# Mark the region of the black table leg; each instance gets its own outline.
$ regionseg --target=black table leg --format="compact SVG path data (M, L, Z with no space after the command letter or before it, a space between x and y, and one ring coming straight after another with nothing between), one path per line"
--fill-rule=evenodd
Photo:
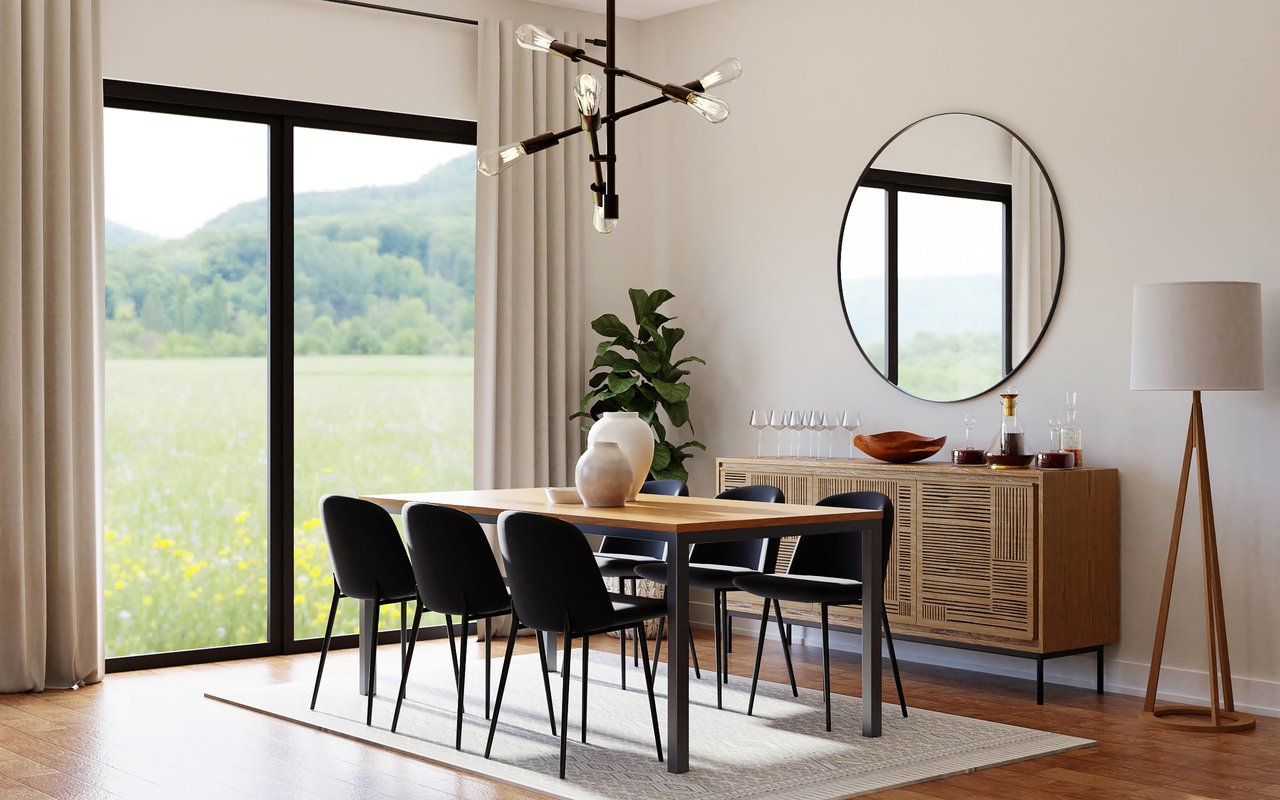
M1042 656L1036 656L1036 701L1038 705L1043 705L1044 701L1044 660Z
M672 542L668 550L666 599L668 623L668 685L667 700L668 722L668 751L667 768L669 773L686 773L689 768L689 678L688 669L689 635L688 602L689 598L688 567L689 546Z
M866 737L879 737L881 733L882 692L881 681L881 647L882 631L880 615L873 612L866 613L866 609L879 609L883 602L883 570L881 562L882 547L880 525L865 530L861 537L862 562L864 570L862 607L864 611L861 637L862 653L862 734Z

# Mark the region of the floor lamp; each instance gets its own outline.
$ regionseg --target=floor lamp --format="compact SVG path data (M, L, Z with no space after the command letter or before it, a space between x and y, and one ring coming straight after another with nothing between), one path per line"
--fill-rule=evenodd
M1182 730L1214 732L1250 730L1256 725L1253 717L1234 708L1201 394L1213 390L1254 390L1263 389L1261 305L1261 284L1236 282L1191 282L1140 285L1134 287L1131 376L1131 389L1191 391L1192 402L1148 683L1141 717L1151 722ZM1209 674L1209 706L1156 706L1157 690L1193 452L1196 456L1204 572Z

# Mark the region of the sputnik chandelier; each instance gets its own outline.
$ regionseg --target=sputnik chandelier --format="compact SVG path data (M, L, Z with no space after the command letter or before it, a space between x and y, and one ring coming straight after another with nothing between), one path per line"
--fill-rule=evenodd
M574 83L574 92L582 124L559 132L547 132L482 153L478 158L477 170L484 175L496 176L524 157L551 148L570 136L584 131L589 138L590 161L594 168L594 182L589 186L594 197L593 226L601 233L610 233L616 225L619 214L613 124L627 116L671 102L686 105L711 123L721 123L729 117L729 107L722 99L706 93L712 87L737 79L743 69L737 58L726 58L696 80L683 84L660 83L615 65L614 57L616 33L615 0L607 0L606 40L587 39L586 44L606 48L604 62L589 55L582 49L555 39L545 31L531 24L521 25L516 32L517 44L527 49L550 54L575 62L585 62L602 68L606 77L605 114L601 115L601 85L591 73L580 73ZM616 77L623 77L658 90L659 97L619 110L614 107ZM601 153L599 131L604 130L605 149Z

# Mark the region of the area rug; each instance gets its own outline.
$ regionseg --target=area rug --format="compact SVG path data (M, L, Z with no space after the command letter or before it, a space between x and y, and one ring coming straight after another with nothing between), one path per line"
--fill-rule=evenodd
M657 760L642 670L628 665L628 690L619 687L619 657L593 652L589 670L588 743L581 743L581 660L576 652L571 680L567 780L558 779L559 740L551 736L537 655L514 657L490 760L482 758L489 725L484 718L484 660L469 658L462 752L453 749L456 699L450 662L435 648L415 660L397 733L389 732L399 664L378 671L382 693L375 699L373 727L365 726L365 698L357 694L353 665L330 662L315 712L308 709L312 684L296 683L208 693L208 697L492 779L570 800L672 800L695 797L705 800L751 800L767 798L835 800L1088 746L1090 740L917 709L904 720L895 705L884 705L882 738L868 739L860 736L860 699L842 695L833 696L833 733L825 732L822 693L802 688L796 699L787 686L761 682L753 716L746 716L750 680L732 675L724 693L724 711L715 707L715 684L709 674L690 680L690 772L673 776ZM661 665L657 683L659 719L666 745L665 665ZM560 675L551 675L559 724ZM501 660L493 659L493 690L496 695Z

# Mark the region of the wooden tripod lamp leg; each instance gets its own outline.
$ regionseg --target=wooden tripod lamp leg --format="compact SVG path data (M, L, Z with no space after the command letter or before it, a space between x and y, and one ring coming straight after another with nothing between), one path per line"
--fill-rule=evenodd
M1194 391L1177 497L1172 532L1144 706L1140 716L1150 722L1185 731L1216 732L1244 731L1256 726L1254 717L1234 710L1217 548L1200 392ZM1157 691L1188 484L1193 451L1197 452L1197 470L1204 565L1210 689L1210 707L1174 706L1156 707ZM1221 671L1223 703L1219 703L1219 667Z

